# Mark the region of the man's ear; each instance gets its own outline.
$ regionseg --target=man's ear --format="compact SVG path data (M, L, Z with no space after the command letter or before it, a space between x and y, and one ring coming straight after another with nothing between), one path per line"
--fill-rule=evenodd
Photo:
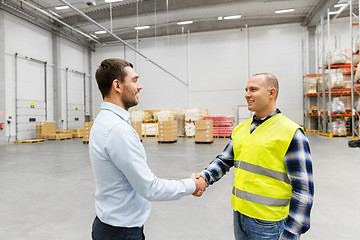
M120 93L122 92L122 86L121 82L117 79L114 79L112 83L112 86L114 90Z
M276 89L274 88L270 88L269 92L270 96L275 98L276 94Z

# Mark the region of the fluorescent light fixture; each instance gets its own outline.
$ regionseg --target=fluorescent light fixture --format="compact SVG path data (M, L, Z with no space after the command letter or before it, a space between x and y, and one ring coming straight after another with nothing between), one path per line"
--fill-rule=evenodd
M133 28L136 30L140 30L147 29L150 27L148 26L141 26Z
M295 9L286 9L282 10L277 10L274 12L278 14L281 13L286 13L295 11Z
M64 10L69 8L69 6L65 5L64 6L60 6L54 8L57 10Z
M221 16L217 18L219 19L217 20L223 20L223 17Z
M347 4L337 4L333 6L336 8L340 8L346 5Z
M105 0L105 3L107 3L120 2L124 0Z
M231 16L227 16L222 19L229 20L234 19L238 19L242 17L241 15L235 15Z
M104 30L100 30L102 31L96 31L95 34L105 34L107 32Z
M61 16L54 12L50 10L49 11L50 13L59 18L63 18Z
M193 23L192 19L191 21L185 21L176 23L179 25L183 25L192 24Z

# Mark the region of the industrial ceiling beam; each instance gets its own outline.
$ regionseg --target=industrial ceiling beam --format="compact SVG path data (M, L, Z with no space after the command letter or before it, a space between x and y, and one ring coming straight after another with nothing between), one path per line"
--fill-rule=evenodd
M19 9L16 7L11 5L7 2L3 1L0 1L0 10L3 10L17 17L38 27L45 30L55 34L63 38L75 43L80 44L92 50L94 50L94 45L88 42L83 38L71 34L49 23L44 22L40 21L37 17L31 15L30 13L24 12L24 9Z
M339 0L321 0L321 2L317 5L315 6L313 10L306 18L302 23L303 26L308 26L310 27L318 25L321 19L322 14L323 15L326 16L327 14L327 9L333 9L335 4L337 4Z
M149 58L147 57L136 49L122 39L113 33L91 18L66 1L64 0L59 0L63 3L68 6L79 14L86 19L97 26L101 29L105 31L109 34L116 39L135 52L142 57L147 61L151 63L165 72L186 86L188 86L188 84L184 82L179 78L165 69L155 62Z

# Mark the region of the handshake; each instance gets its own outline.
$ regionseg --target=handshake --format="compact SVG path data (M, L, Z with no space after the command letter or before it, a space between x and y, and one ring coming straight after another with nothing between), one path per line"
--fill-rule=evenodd
M193 173L191 176L191 177L194 181L196 186L196 190L191 194L196 197L201 197L204 192L205 192L207 186L208 186L205 180L205 177L199 173Z

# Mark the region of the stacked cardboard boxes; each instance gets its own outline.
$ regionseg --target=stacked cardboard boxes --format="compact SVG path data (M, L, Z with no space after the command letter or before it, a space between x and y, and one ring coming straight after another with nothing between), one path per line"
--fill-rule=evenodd
M139 136L139 139L142 140L142 135L143 137L142 132L142 121L137 121L135 122L131 122L131 124L132 126Z
M158 142L176 142L177 140L177 121L175 120L171 120L167 121L159 121L158 124Z
M93 124L93 121L89 122L84 122L84 128L83 143L88 143L89 141L89 137L91 128Z
M56 132L56 127L55 122L37 122L36 125L36 139L48 139L48 135L55 134Z
M213 120L199 120L195 121L195 142L212 143L213 141Z

